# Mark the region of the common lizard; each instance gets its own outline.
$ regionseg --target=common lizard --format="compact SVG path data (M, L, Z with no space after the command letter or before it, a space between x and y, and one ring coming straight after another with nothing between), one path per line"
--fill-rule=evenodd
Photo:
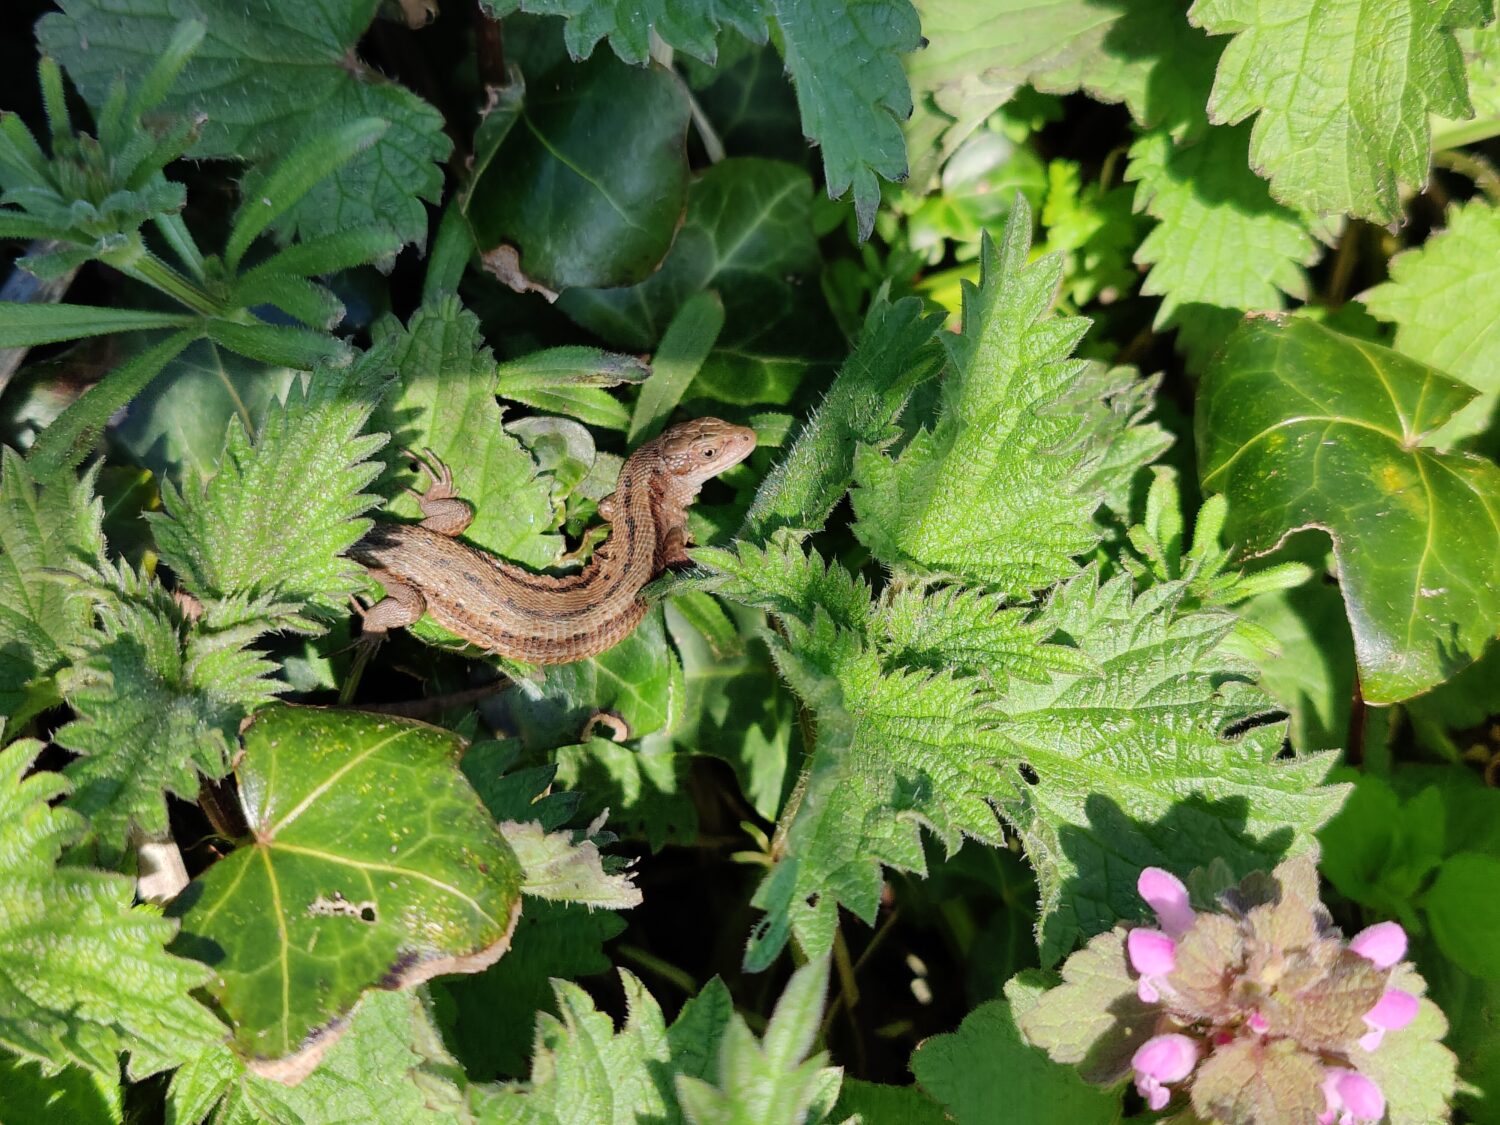
M499 559L458 540L473 518L472 509L456 495L450 470L429 453L434 465L413 457L429 477L429 487L418 498L425 519L419 525L378 523L348 552L385 588L386 598L363 611L363 630L371 638L414 623L425 613L454 634L489 651L533 664L567 663L601 653L629 635L647 612L639 591L667 567L689 561L686 513L706 481L745 459L756 445L754 431L712 417L679 424L637 449L623 464L615 492L601 501L597 510L612 530L582 570L561 577L538 574Z

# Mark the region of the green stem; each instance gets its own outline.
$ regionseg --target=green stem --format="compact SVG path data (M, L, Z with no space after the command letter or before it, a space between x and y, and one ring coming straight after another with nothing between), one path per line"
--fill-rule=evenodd
M102 255L101 260L127 276L144 283L171 297L192 311L202 316L223 317L229 312L204 289L175 270L149 251L137 233L127 245Z
M1458 122L1449 127L1436 129L1433 134L1432 145L1434 152L1460 147L1486 140L1500 135L1500 118L1487 117L1480 119Z
M141 255L133 261L121 264L117 267L128 276L152 286L200 315L217 317L225 315L226 310L204 290L147 251L143 251Z

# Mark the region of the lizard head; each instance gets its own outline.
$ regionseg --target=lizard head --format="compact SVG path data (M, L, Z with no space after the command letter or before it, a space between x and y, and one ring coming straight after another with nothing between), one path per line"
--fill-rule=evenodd
M684 422L667 430L655 441L665 469L679 482L694 489L745 459L756 447L756 435L750 428L729 423L718 418L707 417Z

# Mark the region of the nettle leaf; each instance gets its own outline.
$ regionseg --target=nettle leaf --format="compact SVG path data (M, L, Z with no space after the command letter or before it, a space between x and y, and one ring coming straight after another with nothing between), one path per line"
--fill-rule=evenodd
M703 1125L776 1125L781 1122L817 1122L826 1120L837 1098L843 1070L826 1066L829 1058L827 1051L808 1056L820 1032L830 964L821 958L799 968L789 980L759 1041L740 1015L735 1014L724 1027L717 1068L702 1076L680 1072L676 1076L677 1097L688 1120Z
M425 724L360 714L279 706L262 712L244 735L245 752L237 771L251 838L193 882L171 907L183 926L175 948L210 965L215 975L207 990L234 1025L233 1045L253 1072L286 1081L308 1073L344 1029L348 1016L368 990L406 988L443 973L479 972L505 953L520 905L521 872L513 853L458 768L461 739Z
M364 587L359 569L341 556L371 524L363 515L378 499L362 491L379 473L380 465L367 459L386 442L384 436L360 433L384 391L385 356L372 351L348 371L324 367L289 387L285 405L269 412L253 442L239 417L232 422L218 471L209 479L195 472L180 494L169 482L162 482L163 514L150 515L158 551L185 587L206 604L271 596L284 605L280 624L303 631L319 631L315 615L338 610L348 595Z
M533 288L553 296L569 286L629 286L643 280L665 257L684 212L689 175L686 147L690 108L685 89L677 77L661 66L632 67L603 52L581 65L537 51L540 59L527 73L527 88L517 121L466 198L465 212L489 269L518 292Z
M503 959L480 974L435 982L430 986L451 999L455 1012L452 1040L468 1074L481 1081L525 1074L535 1031L527 1018L496 1019L496 1013L527 1017L540 1010L559 1015L550 979L571 980L607 972L612 965L602 946L625 930L625 921L618 914L543 900L526 901L512 938L512 948Z
M607 871L598 845L589 833L578 833L565 829L549 831L537 820L500 822L500 831L515 854L522 870L522 889L526 895L557 902L582 904L590 908L627 909L641 904L642 895L627 872Z
M1057 958L1080 936L1092 936L1139 909L1134 879L1144 866L1191 867L1208 855L1222 858L1240 875L1312 846L1314 832L1337 811L1344 792L1320 784L1333 762L1325 755L1278 761L1285 735L1271 699L1251 684L1256 671L1226 644L1236 619L1228 613L1183 608L1189 582L1161 583L1133 597L1126 577L1103 582L1091 570L1056 590L1037 622L1043 633L1070 637L1093 671L1052 673L1044 683L1015 678L992 701L998 715L986 728L984 744L1018 783L992 789L998 807L1021 833L1039 882L1042 920L1039 931L1044 962Z
M1248 320L1232 334L1202 383L1197 418L1199 465L1205 487L1229 497L1228 536L1250 552L1269 552L1294 530L1315 526L1330 534L1354 637L1364 697L1374 703L1394 702L1430 689L1475 659L1500 629L1500 469L1484 458L1434 449L1430 435L1473 398L1474 391L1397 352L1344 336L1301 318L1264 317Z
M196 801L202 777L217 778L227 773L241 720L271 699L279 685L273 678L275 664L248 646L264 632L275 607L239 601L224 606L225 626L216 626L212 612L189 628L171 595L155 581L141 578L126 566L117 570L104 563L92 581L100 627L72 648L72 664L59 675L64 695L78 717L53 735L58 744L83 755L65 768L76 787L69 804L89 817L94 834L110 846L123 847L132 824L147 834L164 833L168 827L165 792Z
M1101 536L1091 520L1101 496L1084 486L1097 450L1078 446L1084 430L1083 416L1060 408L1059 401L1084 374L1085 363L1067 358L1089 326L1085 318L1048 315L1061 278L1061 257L1053 255L1027 265L1032 214L1023 197L1018 196L998 249L987 238L981 250L981 284L964 288L964 332L944 339L952 366L943 386L942 409L934 429L922 429L896 459L866 447L856 456L855 533L880 561L919 575L965 577L1021 597L1078 571L1073 557L1092 548Z
M452 148L436 109L360 61L354 50L375 15L379 0L356 0L329 7L279 0L249 8L229 0L145 0L139 4L111 0L68 0L61 13L48 14L37 26L41 48L61 61L85 98L98 111L117 77L145 75L179 20L196 19L206 27L205 37L161 105L163 113L207 116L191 157L244 159L253 166L247 189L254 192L256 175L303 142L340 124L376 117L390 123L383 137L306 194L282 221L284 233L312 237L374 223L393 227L403 241L419 241L427 231L424 201L437 203L443 183L440 165Z
M414 450L430 449L452 470L458 492L473 504L475 517L463 538L498 555L538 568L556 563L563 541L553 531L560 517L553 512L549 479L539 476L531 454L502 426L503 412L495 397L497 366L489 349L482 344L477 318L452 297L444 297L419 309L404 328L391 317L377 323L372 333L378 346L388 346L398 383L377 417L377 423L392 433L394 446ZM420 518L420 509L414 498L402 493L387 505L388 512L401 517Z
M1434 152L1457 147L1492 135L1496 120L1500 118L1500 21L1476 30L1464 29L1456 33L1466 62L1469 93L1475 116L1469 120L1435 117L1432 122L1432 145Z
M45 1074L37 1063L4 1053L0 1058L0 1112L7 1121L45 1121L50 1119L99 1125L124 1125L124 1088L117 1075L69 1067L54 1075Z
M621 968L620 975L627 1002L627 1021L617 1032L609 1015L598 1011L589 995L571 981L552 981L558 1016L538 1012L530 1083L507 1084L495 1092L488 1120L551 1123L586 1121L607 1125L629 1125L644 1118L674 1125L684 1120L672 1087L672 1073L685 1069L697 1075L706 1072L716 1056L734 1008L727 988L716 978L685 1004L672 1028L668 1027L659 1005L636 977Z
M1057 1064L1020 1037L1010 1001L995 998L970 1012L956 1031L924 1040L911 1057L911 1069L919 1084L948 1110L958 1125L970 1125L1007 1120L1076 1122L1080 1125L1106 1125L1121 1119L1120 1098L1087 1085L1075 1070ZM1101 1009L1098 996L1089 997L1090 1008L1080 1014L1092 1019ZM1135 982L1127 980L1130 992Z
M825 178L831 198L838 198L853 186L862 239L869 236L880 195L878 176L893 181L905 178L907 168L900 124L911 112L911 99L898 55L916 51L921 42L917 16L909 0L841 0L833 4L807 0L718 0L684 5L655 0L628 10L594 0L483 0L484 7L497 16L517 11L568 17L564 40L574 59L586 57L606 35L615 52L628 63L646 63L651 34L709 64L716 59L719 28L732 28L756 44L766 41L768 19L779 27L778 42L797 90L803 132L824 151Z
M8 447L0 451L0 712L17 724L57 700L57 689L49 678L65 663L67 647L84 637L92 620L92 608L45 572L81 560L93 560L103 556L102 507L93 495L94 472L79 479L67 471L38 480L32 468Z
M727 158L704 171L688 188L686 216L665 259L646 281L626 289L573 289L560 296L557 306L575 321L615 346L643 350L654 348L679 308L693 295L710 287L724 300L725 326L716 347L758 355L785 355L789 341L802 353L828 341L828 312L814 294L822 262L812 224L813 184L806 170L793 164L751 157Z
M643 65L649 58L651 37L654 32L664 43L712 65L717 57L717 40L722 28L731 28L755 42L765 41L765 15L759 0L742 0L738 3L714 0L698 3L674 4L667 0L649 0L628 14L601 0L480 0L485 11L498 18L519 10L540 15L557 15L568 19L563 35L568 49L574 58L588 57L600 40L607 36L615 53L626 62Z
M1326 757L1281 763L1282 726L1264 721L1273 703L1246 683L1254 669L1224 648L1235 621L1228 613L1183 611L1188 582L1163 583L1134 598L1124 576L1102 585L1092 570L1056 590L1044 613L1024 626L1032 644L1019 643L1020 623L973 593L931 592L921 614L921 647L913 645L904 590L882 607L840 570L778 546L771 552L700 552L702 560L734 576L719 592L780 613L787 640L774 648L782 669L818 717L818 737L804 799L789 813L782 859L755 899L768 912L746 955L752 969L769 965L793 924L805 948L820 949L834 899L865 920L874 920L880 892L880 865L925 872L918 827L927 826L952 852L966 836L998 844L1000 812L1022 835L1041 887L1043 958L1057 958L1080 935L1095 934L1138 907L1133 880L1140 867L1214 854L1245 872L1309 845L1312 833L1337 809L1340 791L1318 786L1330 764ZM1010 672L967 678L965 668L1002 659ZM1263 722L1238 737L1225 737L1226 728ZM1071 638L1069 646L1039 643L1052 634Z
M168 955L163 948L176 927L148 909L133 909L134 879L75 866L56 867L61 851L85 835L85 823L75 812L51 804L69 788L60 775L43 771L26 776L43 747L39 742L23 740L0 752L0 940L6 952L0 975L0 1048L37 1061L48 1075L74 1063L114 1082L119 1072L119 1052L131 1052L130 1072L138 1078L168 1068L223 1036L223 1026L189 994L209 976L200 965Z
M1176 145L1163 129L1142 134L1131 148L1127 179L1137 182L1136 207L1158 221L1136 251L1135 261L1152 267L1141 287L1142 294L1164 297L1155 319L1156 329L1177 328L1181 345L1198 367L1204 366L1244 311L1283 309L1286 296L1303 299L1308 295L1305 267L1317 262L1321 250L1304 221L1293 210L1274 201L1266 184L1247 168L1248 126L1208 129L1195 144Z
M1430 236L1423 246L1401 252L1390 260L1390 279L1365 292L1360 298L1375 317L1396 324L1395 347L1402 353L1437 368L1482 392L1443 429L1452 436L1456 424L1467 430L1485 429L1500 391L1500 207L1479 198L1449 210L1446 227Z
M1454 33L1460 28L1478 28L1494 16L1490 0L1329 0L1288 10L1234 0L1196 0L1188 16L1212 35L1233 35L1221 58L1208 110L1213 122L1232 125L1256 115L1250 148L1251 165L1270 180L1273 196L1289 205L1314 214L1347 212L1382 224L1400 215L1399 189L1421 187L1427 180L1429 160L1429 112L1455 118L1470 115L1463 58Z
M856 349L845 362L828 393L803 424L786 455L770 470L745 517L743 533L764 537L783 527L809 529L820 528L853 480L855 451L861 445L882 449L898 436L894 424L913 389L938 371L943 355L933 338L940 325L940 318L926 313L919 299L908 298L892 303L879 299L872 302Z
M830 198L840 198L851 186L859 236L866 240L872 231L881 193L879 180L900 181L907 177L908 165L901 125L912 113L913 102L899 56L917 51L922 44L918 15L909 0L846 0L832 5L824 0L773 0L782 52L797 94L804 135L822 148L825 179Z
M919 4L926 47L911 56L906 66L920 107L927 97L944 120L918 129L919 133L946 131L939 151L948 153L1022 86L1029 85L1052 94L1083 90L1101 101L1123 102L1140 125L1179 135L1203 128L1203 109L1221 47L1189 24L1178 0L924 0ZM913 162L924 159L913 137Z
M293 1087L255 1074L228 1046L217 1045L185 1063L173 1076L168 1092L169 1120L176 1125L195 1125L211 1117L213 1125L292 1125L324 1121L437 1122L457 1099L451 1058L447 1057L422 992L371 993L349 1019L348 1027L311 1075Z
M762 1037L758 1039L736 1012L728 989L716 977L684 1005L669 1027L657 1002L633 974L620 969L629 1014L619 1031L581 988L567 981L553 981L559 1017L539 1013L531 1082L506 1084L475 1098L483 1120L549 1123L569 1121L625 1125L644 1120L680 1125L685 1122L731 1123L825 1122L837 1098L842 1072L826 1066L826 1052L807 1057L821 1020L828 968L826 959L808 964L792 976Z

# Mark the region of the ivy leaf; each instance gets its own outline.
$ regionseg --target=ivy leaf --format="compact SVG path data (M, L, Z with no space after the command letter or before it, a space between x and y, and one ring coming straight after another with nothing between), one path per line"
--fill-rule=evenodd
M194 341L136 396L131 399L123 420L112 428L111 436L130 454L133 462L176 481L195 475L206 480L217 470L225 450L230 421L237 417L244 433L259 434L274 411L282 408L299 373L287 367L277 368L239 356L205 339Z
M972 1125L1003 1120L1064 1120L1082 1125L1107 1125L1120 1119L1119 1098L1087 1085L1074 1069L1060 1066L1022 1039L1009 1001L995 998L970 1012L956 1031L924 1040L912 1055L911 1070L920 1085L949 1111L957 1125ZM1078 1014L1093 1020L1104 1008L1093 995L1087 1012ZM1135 985L1127 979L1128 991Z
M65 471L38 481L31 467L9 448L0 450L0 713L18 725L37 711L57 702L57 688L49 678L64 664L66 649L84 636L92 620L92 608L45 572L80 561L103 557L102 508L93 495L94 472L80 479Z
M697 812L688 789L688 756L673 746L651 738L638 745L626 745L598 736L580 744L558 747L552 754L558 768L557 783L567 791L583 798L583 815L597 817L609 811L616 827L630 838L642 839L655 851L668 842L687 844L696 838Z
M791 780L790 769L796 749L796 702L780 682L765 646L754 639L766 626L764 615L742 608L729 615L708 594L696 593L674 598L666 608L666 623L683 668L683 694L677 718L669 729L645 739L640 753L649 754L665 741L676 755L704 754L726 761L735 771L744 797L765 819L774 820ZM683 614L700 598L721 616L719 634L700 631L701 617Z
M583 661L544 667L540 682L526 693L512 692L504 696L510 722L528 749L545 749L577 743L593 734L592 719L605 712L624 726L611 732L625 739L637 739L667 727L673 717L673 695L680 687L681 669L668 647L660 611L652 610L629 637L605 652Z
M1188 18L1213 35L1233 35L1221 58L1209 104L1209 117L1218 124L1236 124L1258 114L1250 141L1251 166L1270 180L1272 193L1279 201L1311 214L1349 213L1381 224L1400 215L1399 189L1419 189L1427 180L1429 160L1429 112L1455 118L1470 115L1463 58L1454 32L1481 26L1494 16L1490 0L1330 0L1285 11L1228 0L1196 0Z
M631 286L645 279L666 255L684 212L689 175L685 144L691 108L680 80L663 67L635 68L603 53L579 66L537 50L522 64L527 70L527 87L519 118L465 201L465 211L490 271L517 291L534 289L554 296L569 286Z
M578 323L617 347L649 351L656 346L680 307L695 293L713 287L724 301L725 325L717 347L759 355L784 355L790 339L804 356L810 347L827 352L828 310L808 290L816 291L821 261L812 224L813 184L805 169L785 162L745 157L725 159L704 171L688 188L686 216L664 261L643 283L623 289L571 289L559 298L558 307Z
M176 1125L197 1125L211 1115L212 1125L298 1125L326 1121L377 1121L421 1123L460 1119L441 1116L444 1101L453 1098L452 1061L445 1054L427 1002L420 992L371 993L349 1019L348 1027L313 1073L293 1087L255 1074L225 1045L216 1045L183 1065L173 1076L168 1092L169 1120Z
M1487 426L1500 392L1500 208L1479 198L1449 210L1446 227L1430 236L1421 247L1401 252L1390 260L1390 279L1360 295L1372 315L1396 325L1395 347L1404 354L1436 368L1482 392L1441 431L1447 436L1457 436L1464 430L1482 430Z
M50 804L69 788L60 775L46 771L28 774L43 746L23 740L0 752L0 940L6 951L4 972L0 972L0 1048L39 1062L49 1075L73 1063L113 1082L118 1077L119 1052L131 1052L130 1073L140 1078L173 1065L223 1036L223 1026L188 993L205 982L208 973L195 963L168 955L163 948L176 927L147 909L132 908L135 880L112 873L56 864L62 850L85 835L85 823L76 813Z
M1142 134L1131 148L1127 179L1137 182L1136 207L1158 221L1136 250L1136 262L1152 267L1141 287L1142 294L1164 297L1155 318L1156 329L1177 328L1182 347L1198 368L1204 366L1245 310L1282 310L1287 296L1305 300L1308 282L1303 267L1316 263L1321 251L1304 221L1293 210L1274 201L1266 185L1247 168L1249 127L1209 128L1196 143L1177 146L1163 129Z
M823 148L825 177L831 199L840 197L853 186L861 239L869 237L880 195L878 176L893 181L905 178L907 168L900 124L911 112L911 98L898 56L919 49L920 37L917 16L909 0L837 0L836 4L807 0L718 0L684 5L655 0L629 11L597 0L484 0L484 7L499 17L517 10L568 17L564 41L574 59L584 58L607 35L616 53L627 62L646 63L651 31L668 44L711 64L716 57L716 35L721 27L731 27L756 44L766 41L768 19L776 22L780 33L778 41L797 92L804 134Z
M359 569L341 556L371 524L361 517L377 500L362 490L378 475L379 465L366 459L384 444L384 436L360 434L383 392L384 355L372 351L347 372L325 367L308 376L306 387L291 385L285 405L269 412L253 443L240 420L232 422L218 472L209 478L194 473L180 494L169 482L162 482L163 513L150 516L160 557L174 569L182 585L206 603L273 596L287 607L280 624L302 631L320 631L314 615L338 611L348 595L364 587Z
M554 565L563 546L561 537L552 533L559 516L553 512L549 480L539 476L531 454L503 427L503 411L496 399L497 365L480 338L478 320L453 297L443 297L419 309L404 328L391 317L378 322L373 331L377 345L389 346L398 386L384 404L377 423L390 430L396 446L416 450L430 448L452 471L458 492L473 503L475 518L463 538L487 551L533 567ZM403 493L386 506L399 517L420 518L417 502Z
M168 827L165 792L195 802L202 777L217 778L226 774L241 720L272 698L277 686L272 662L247 646L265 631L265 619L278 613L264 604L233 602L223 611L229 623L217 628L210 613L195 627L187 627L171 595L154 581L141 578L127 566L117 570L103 562L93 581L100 627L72 649L72 664L59 676L64 695L79 717L55 733L55 742L82 755L65 769L77 788L69 803L89 818L94 832L105 844L122 848L132 823L146 834L164 833Z
M389 128L375 144L307 193L283 220L285 233L310 238L358 226L381 224L394 227L402 241L421 241L427 227L424 201L437 203L443 183L440 165L451 148L437 110L361 61L354 51L375 13L378 0L360 0L326 9L283 0L247 8L230 0L150 0L122 5L119 0L68 0L61 13L47 14L36 27L41 49L61 61L85 98L98 112L119 74L138 77L148 72L178 21L194 18L206 27L205 37L161 105L162 113L207 117L190 155L198 159L233 158L252 164L252 180L301 143L338 125L372 117L389 121Z
M233 1046L254 1073L290 1082L308 1073L343 1030L348 1016L369 989L401 989L443 973L479 972L504 954L520 903L520 870L515 858L456 763L463 744L457 737L423 724L354 713L280 707L265 710L247 730L238 776L251 838L193 882L171 906L183 925L176 947L215 970L208 990L234 1027Z
M1317 526L1331 536L1356 649L1365 699L1379 704L1408 698L1434 686L1475 659L1500 629L1500 469L1482 457L1433 449L1431 434L1472 398L1474 391L1401 354L1330 331L1303 318L1262 317L1248 320L1234 332L1203 381L1197 420L1200 471L1205 488L1225 493L1229 501L1228 535L1250 552L1269 552L1294 530Z
M1020 597L1076 572L1075 556L1089 550L1101 536L1091 517L1101 497L1085 487L1092 452L1078 447L1085 420L1056 406L1083 374L1085 363L1067 358L1089 325L1085 318L1048 316L1061 277L1061 257L1055 255L1027 264L1031 224L1030 207L1018 196L998 250L986 237L981 250L980 285L965 285L963 333L944 340L952 369L943 385L943 405L935 428L921 430L895 459L867 447L856 456L855 533L883 563L920 575L966 577Z

